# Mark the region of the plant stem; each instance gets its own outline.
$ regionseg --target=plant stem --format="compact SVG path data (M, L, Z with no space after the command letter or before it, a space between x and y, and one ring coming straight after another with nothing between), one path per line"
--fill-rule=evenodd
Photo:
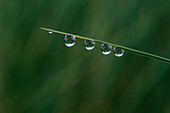
M170 63L170 59L166 58L156 55L142 51L130 48L120 45L114 44L100 40L90 38L77 35L71 34L72 33L67 33L59 31L54 30L41 27L42 30L50 31L53 32L65 35L71 35L81 39L90 40L101 43L107 44L111 46L120 48L134 53L145 56L145 57L149 57L149 58L161 61L166 63Z

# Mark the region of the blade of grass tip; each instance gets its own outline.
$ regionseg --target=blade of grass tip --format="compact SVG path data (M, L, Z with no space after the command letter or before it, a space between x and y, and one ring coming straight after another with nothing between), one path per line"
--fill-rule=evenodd
M65 35L71 35L81 39L90 40L100 43L102 43L110 45L114 47L116 47L129 51L143 56L148 57L152 59L158 60L166 63L170 63L170 59L166 58L156 55L142 51L130 48L124 46L111 43L100 40L95 39L82 36L76 35L73 34L60 31L58 31L51 29L41 27L40 29L53 32L56 33L57 33Z

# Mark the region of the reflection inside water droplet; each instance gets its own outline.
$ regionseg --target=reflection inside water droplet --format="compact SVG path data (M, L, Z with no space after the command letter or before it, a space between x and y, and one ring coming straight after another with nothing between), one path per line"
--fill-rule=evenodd
M65 44L67 47L71 47L75 45L76 38L74 37L76 36L66 35L64 39Z
M49 29L48 32L50 34L52 34L53 33L51 29Z
M84 44L86 49L89 50L90 50L94 49L95 45L95 44L96 43L91 40L85 40Z
M123 56L124 52L124 50L123 49L114 47L113 52L116 57L120 57Z
M107 55L111 53L112 46L111 46L107 44L102 44L101 49L102 53L105 55Z

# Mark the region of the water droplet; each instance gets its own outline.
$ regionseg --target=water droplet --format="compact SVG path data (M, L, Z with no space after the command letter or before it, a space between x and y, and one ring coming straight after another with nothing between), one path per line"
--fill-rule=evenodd
M48 32L50 34L52 34L53 33L51 29L49 29Z
M75 36L70 35L66 35L64 39L65 44L67 47L71 47L75 45L76 38L75 37Z
M124 52L124 50L119 48L114 47L113 52L116 57L119 57L123 56Z
M86 49L89 50L90 50L94 49L95 45L95 44L96 43L91 40L85 40L84 44Z
M102 44L101 50L104 55L107 55L111 53L112 46L111 46L107 44Z

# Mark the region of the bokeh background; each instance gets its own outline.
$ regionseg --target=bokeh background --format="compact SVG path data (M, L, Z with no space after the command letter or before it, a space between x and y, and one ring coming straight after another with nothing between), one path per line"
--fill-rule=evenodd
M97 44L94 50L90 51L86 51L84 47L83 40L77 39L76 45L70 49L66 47L63 40L64 36L59 34L49 34L46 31L40 30L40 27L45 27L94 38L130 47L170 58L170 0L12 0L0 0L0 113L170 113L170 65L165 63L140 56L130 52L126 51L123 57L119 58L114 57L113 53L107 56L102 55L100 50L101 44Z

